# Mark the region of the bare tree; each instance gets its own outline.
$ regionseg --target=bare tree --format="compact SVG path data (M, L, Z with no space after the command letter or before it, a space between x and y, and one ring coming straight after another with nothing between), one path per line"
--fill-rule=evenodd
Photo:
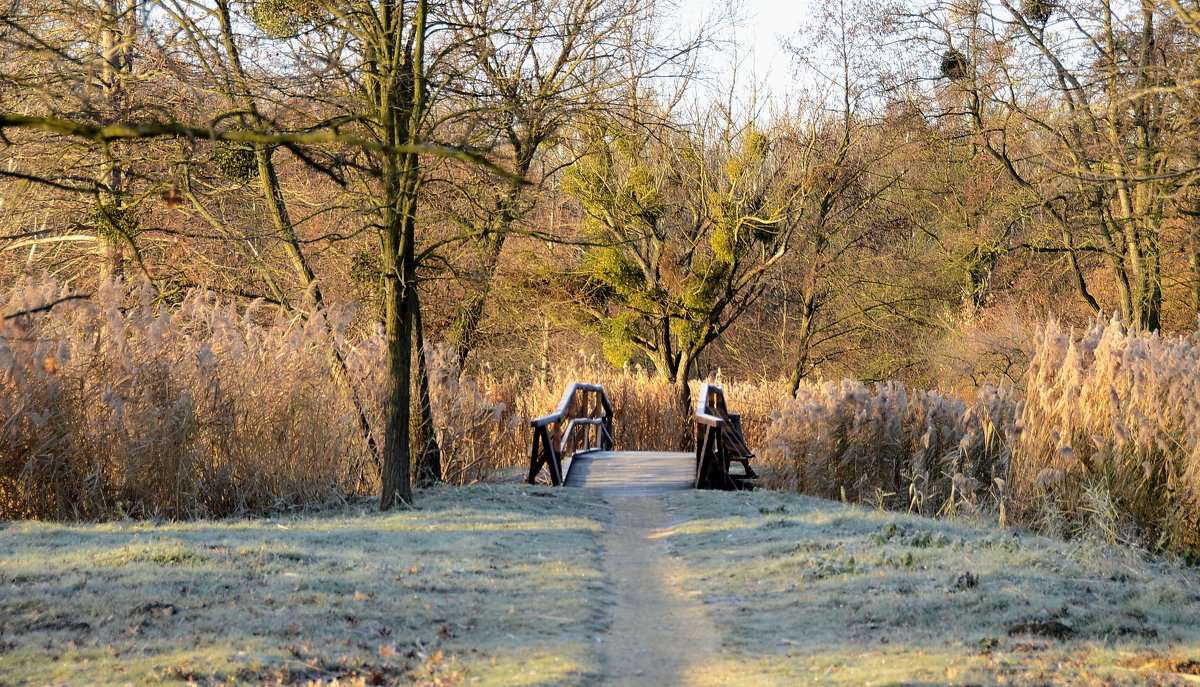
M1155 330L1162 324L1166 220L1174 213L1179 190L1193 184L1197 171L1192 154L1191 104L1184 92L1173 87L1176 74L1192 63L1196 38L1149 1L1128 12L1105 0L1071 6L1030 0L1018 5L1000 0L995 5L935 4L911 15L924 40L937 47L943 67L942 84L948 102L964 116L972 142L999 163L1024 192L1030 212L1055 228L1051 235L1022 242L1031 251L1064 254L1081 298L1096 312L1113 307L1132 325ZM1105 266L1115 286L1116 304L1103 304L1089 283L1088 266L1098 261Z

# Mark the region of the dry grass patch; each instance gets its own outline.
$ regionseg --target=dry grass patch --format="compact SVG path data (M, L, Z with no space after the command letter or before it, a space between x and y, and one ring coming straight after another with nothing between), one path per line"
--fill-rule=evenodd
M417 509L380 515L369 503L307 517L166 524L135 522L72 526L34 522L0 523L0 685L245 684L376 684L567 685L581 683L598 669L593 636L600 625L597 537L607 513L589 494L561 490L552 497L533 497L531 488L479 487L422 491Z
M1112 541L1132 542L1185 552L1200 560L1200 377L1200 338L1124 330L1117 322L1094 322L1081 332L1065 331L1052 321L1038 331L1013 445L1010 481L1019 516L1052 532L1070 536L1096 529Z
M775 492L734 494L681 492L668 500L679 524L668 533L668 543L689 569L688 588L703 597L725 637L728 654L746 671L748 680L778 685L1117 685L1184 684L1185 678L1160 668L1200 658L1200 602L1194 569L1098 543L1072 543L950 520L934 520ZM1158 655L1165 660L1137 660Z

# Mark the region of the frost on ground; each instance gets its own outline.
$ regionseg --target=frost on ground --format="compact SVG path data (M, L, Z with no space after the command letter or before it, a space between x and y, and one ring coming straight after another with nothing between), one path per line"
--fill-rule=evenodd
M1200 664L1200 571L1100 545L1075 544L965 523L940 521L838 504L801 496L762 491L741 494L682 492L667 498L676 525L667 536L672 551L681 558L690 577L685 584L704 600L725 641L725 650L740 664L747 683L789 685L1194 685Z
M165 524L138 522L74 526L32 522L0 523L0 685L235 684L390 684L571 685L598 671L593 638L600 624L598 536L608 513L590 493L513 487L433 489L419 494L418 509L381 514L364 505L305 517Z
M600 650L623 631L612 603L620 583L639 584L603 530L615 522L598 494L584 490L478 486L424 491L415 510L381 514L364 505L300 517L170 524L128 523L71 526L30 522L0 524L0 686L156 684L423 685L570 686L618 678L620 665L605 665ZM1194 684L1200 675L1200 574L1194 569L1104 546L1069 543L957 521L937 521L764 490L752 493L683 492L665 496L666 522L657 503L634 515L645 554L679 557L663 567L646 560L646 570L672 570L661 591L701 600L721 651L711 651L678 636L664 638L664 648L681 652L672 683L703 684L719 664L730 685L916 685L921 687ZM610 557L602 567L600 551L607 540Z

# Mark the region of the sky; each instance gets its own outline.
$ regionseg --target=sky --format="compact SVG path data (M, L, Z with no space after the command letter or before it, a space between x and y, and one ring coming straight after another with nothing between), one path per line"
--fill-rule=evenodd
M737 33L737 40L745 54L741 56L759 84L765 87L772 99L777 99L786 95L793 81L791 60L782 48L782 42L793 34L807 21L810 14L810 3L806 0L743 0L744 25Z
M722 39L732 39L707 55L703 65L718 89L734 80L739 99L748 100L754 86L758 87L758 103L761 108L779 105L795 90L791 60L783 48L783 42L809 20L811 0L741 0L740 19L731 36L722 34ZM702 16L710 16L728 8L728 0L679 0L678 16L682 26L694 25Z

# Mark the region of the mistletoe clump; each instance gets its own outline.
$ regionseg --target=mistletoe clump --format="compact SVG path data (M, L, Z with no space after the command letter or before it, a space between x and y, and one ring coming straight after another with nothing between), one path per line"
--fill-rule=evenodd
M249 180L257 171L257 162L254 149L246 144L219 142L213 156L213 161L222 174L232 180L242 182Z
M1048 21L1054 11L1055 6L1052 0L1023 0L1021 7L1021 14L1031 23L1040 26L1044 26Z
M365 287L377 285L382 276L382 271L378 252L367 250L359 250L352 256L348 274L351 281L356 285Z
M130 206L126 206L115 200L110 202L99 202L90 209L86 218L88 223L95 227L97 234L103 238L112 241L135 236L139 230L139 221L134 208Z
M254 0L250 5L250 17L256 26L273 39L284 39L296 37L303 28L312 24L317 17L318 9L313 3L300 0Z
M963 78L967 75L968 65L967 57L961 52L956 49L952 48L943 53L941 64L941 72L944 77L951 80L958 80Z

